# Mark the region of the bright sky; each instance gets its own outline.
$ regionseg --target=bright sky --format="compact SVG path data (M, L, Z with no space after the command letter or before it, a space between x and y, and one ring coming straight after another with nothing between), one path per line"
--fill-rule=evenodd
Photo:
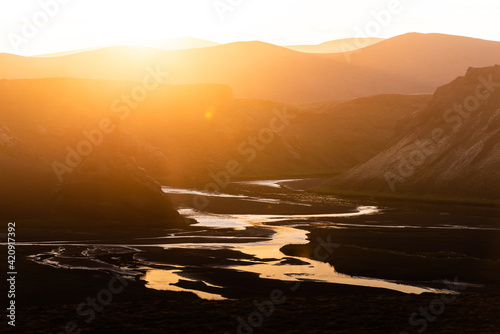
M160 40L190 36L222 43L250 40L258 40L280 45L301 44L316 44L331 40L350 37L377 37L386 38L409 32L435 32L475 37L500 41L500 1L496 0L272 0L20 0L0 0L0 51L25 55L41 54L115 44L137 43L148 40ZM385 13L378 16L374 13Z

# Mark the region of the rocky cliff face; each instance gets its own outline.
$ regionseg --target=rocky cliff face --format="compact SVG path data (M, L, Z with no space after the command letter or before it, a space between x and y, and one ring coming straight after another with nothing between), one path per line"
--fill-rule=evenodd
M465 75L437 89L431 101L427 107L401 122L400 139L370 160L327 182L321 189L399 196L426 196L469 200L490 201L500 201L500 65L484 68L470 68Z

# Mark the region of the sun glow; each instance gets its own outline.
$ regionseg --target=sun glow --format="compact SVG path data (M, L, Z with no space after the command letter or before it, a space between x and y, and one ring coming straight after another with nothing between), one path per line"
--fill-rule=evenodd
M280 45L316 44L337 39L359 37L360 31L364 32L371 21L385 20L381 11L387 10L387 1L373 1L361 7L356 3L312 0L282 1L255 0L249 1L210 0L206 1L193 0L173 1L154 0L140 1L135 0L79 1L55 0L13 1L0 1L0 31L5 38L0 43L0 52L28 55L36 55L112 45L130 45L149 46L168 49L180 48L178 38L193 37L218 43L257 40ZM432 2L423 1L400 5L401 9L391 22L382 22L381 29L371 29L368 37L387 38L410 32L435 32L494 40L500 40L500 21L496 19L500 4L494 1L486 1L476 4L463 0L442 0L439 7Z

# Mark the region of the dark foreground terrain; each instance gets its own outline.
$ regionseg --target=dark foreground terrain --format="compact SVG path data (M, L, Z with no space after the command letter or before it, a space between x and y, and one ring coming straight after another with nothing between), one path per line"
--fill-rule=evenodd
M500 326L498 311L500 307L498 296L476 295L466 295L458 297L453 303L447 304L440 315L436 316L429 314L429 321L422 316L415 317L414 327L410 325L409 316L421 308L428 308L438 296L429 295L419 296L412 295L392 296L372 294L365 294L354 296L340 296L331 295L308 297L289 297L282 305L277 305L269 317L260 316L253 304L255 299L247 299L227 301L215 301L179 299L172 296L148 300L114 302L105 308L89 325L80 320L82 333L385 333L421 333L425 330L429 333L498 333ZM75 312L76 305L49 305L25 308L19 310L19 324L25 333L60 333L69 320L79 320ZM251 314L250 323L263 325L254 328L248 325Z
M149 227L119 229L108 226L104 228L61 225L28 221L18 221L16 256L16 328L9 327L5 317L1 324L1 332L40 333L339 333L500 333L499 246L498 216L497 208L393 204L389 206L365 201L365 205L377 204L381 211L367 216L311 219L302 221L266 223L270 229L255 225L240 230L191 226L184 229ZM439 293L407 294L385 289L321 282L304 279L287 281L260 276L254 272L241 270L241 266L275 263L276 259L256 258L230 247L272 237L272 226L290 226L308 231L308 244L284 246L281 250L283 254L281 265L303 265L305 273L319 238L340 245L327 260L339 273L448 290L446 294ZM226 215L234 212L252 214L267 210L272 214L293 214L298 206L290 204L299 201L312 205L301 210L324 212L331 210L345 211L361 203L339 200L302 192L300 182L280 188L237 186L226 190L239 194L279 199L283 203L270 206L266 203L212 197L206 211ZM146 268L181 268L183 275L175 286L220 295L227 300L204 300L189 292L160 291L148 288L141 274ZM92 263L106 265L111 269L89 270L89 259L72 254L93 245L101 246L109 252L95 255ZM194 243L192 247L162 249L155 238L172 234L174 239L161 239L163 243ZM189 203L188 195L171 196L174 204ZM227 246L209 250L202 245L227 241ZM53 258L59 243L65 243L66 251ZM32 261L34 253L39 255L38 260L50 260L42 264ZM0 262L7 263L6 252L1 251ZM126 272L115 277L117 268L122 268ZM122 252L127 245L134 245L129 252ZM74 269L61 268L66 263ZM75 269L79 265L86 269Z
M144 288L143 281L129 282L121 291L111 294L110 304L102 290L108 290L112 275L101 272L56 269L31 262L21 262L18 289L19 294L16 318L16 332L9 328L7 332L32 333L405 333L498 333L500 329L500 320L498 316L500 308L500 295L493 293L468 293L466 289L458 295L446 295L432 294L410 295L374 289L320 290L305 285L285 284L277 281L269 282L252 281L253 288L260 288L261 293L251 298L220 301L201 300L189 293L158 291ZM272 301L272 291L282 291L280 295ZM89 298L96 300L94 309L88 304ZM116 281L114 286L118 291L122 285ZM2 327L4 332L7 324L3 320ZM99 303L99 297L103 298L104 304Z

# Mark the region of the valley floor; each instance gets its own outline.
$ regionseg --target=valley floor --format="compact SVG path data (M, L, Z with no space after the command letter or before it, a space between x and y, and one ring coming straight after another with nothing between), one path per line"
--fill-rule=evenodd
M493 208L424 205L388 206L373 202L361 203L302 191L319 180L278 183L271 181L232 183L225 194L207 194L194 189L165 189L182 212L200 222L184 230L139 227L124 229L68 226L64 228L18 222L16 304L16 329L24 333L137 333L477 333L500 333L500 245L500 212ZM209 200L203 209L190 206L196 195ZM6 264L6 257L3 251L0 260Z

